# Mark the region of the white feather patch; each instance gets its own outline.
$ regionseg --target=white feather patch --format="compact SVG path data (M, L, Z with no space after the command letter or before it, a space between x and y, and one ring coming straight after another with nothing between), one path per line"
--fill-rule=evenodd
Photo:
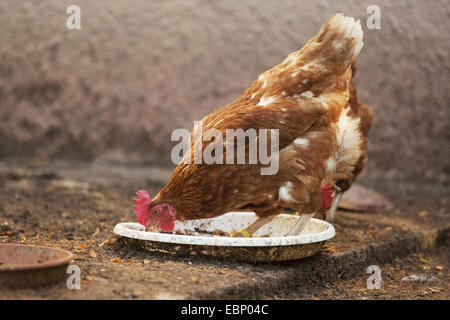
M329 173L333 173L336 167L336 163L335 159L331 156L326 160L326 171Z
M280 199L286 202L290 202L294 200L290 193L292 190L293 184L292 182L288 182L279 188L279 195Z
M270 104L276 100L276 98L272 96L273 97L263 98L262 96L257 105L264 106L265 106Z
M298 138L294 140L294 144L299 145L304 147L308 147L309 145L309 141L305 138Z
M299 95L306 98L313 98L314 96L314 94L310 91L306 91L302 93Z
M362 136L359 128L360 122L360 118L351 118L348 113L350 109L348 108L342 112L338 121L338 127L336 135L338 144L338 147L336 159L336 175L340 178L345 177L353 171L354 167L359 159L361 152L361 148Z

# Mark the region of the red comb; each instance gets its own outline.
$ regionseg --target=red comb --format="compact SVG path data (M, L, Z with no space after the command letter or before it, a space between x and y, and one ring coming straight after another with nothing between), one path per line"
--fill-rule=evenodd
M145 226L145 224L148 212L148 209L151 202L151 199L149 195L146 191L142 190L140 190L135 194L139 197L134 199L136 205L132 207L135 209L137 219L140 224Z

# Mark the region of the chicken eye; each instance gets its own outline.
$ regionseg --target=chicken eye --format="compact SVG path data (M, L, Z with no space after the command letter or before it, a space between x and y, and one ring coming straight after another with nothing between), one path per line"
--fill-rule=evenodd
M153 210L153 214L155 215L158 215L159 213L159 211L155 210Z

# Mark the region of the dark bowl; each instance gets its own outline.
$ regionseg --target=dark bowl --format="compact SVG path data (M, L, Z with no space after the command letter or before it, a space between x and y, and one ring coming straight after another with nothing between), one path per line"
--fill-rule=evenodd
M20 288L31 287L35 287L43 285L51 285L64 280L67 275L66 273L67 267L74 255L70 252L63 249L29 245L2 243L0 246L0 287Z

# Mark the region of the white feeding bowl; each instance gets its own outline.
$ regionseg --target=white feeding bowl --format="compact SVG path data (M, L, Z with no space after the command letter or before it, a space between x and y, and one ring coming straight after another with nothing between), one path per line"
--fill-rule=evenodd
M277 216L269 223L256 232L252 238L243 238L211 235L216 229L228 233L241 230L257 219L253 212L231 212L215 218L184 221L176 221L174 231L180 233L188 233L193 235L160 233L156 232L146 232L144 227L138 223L119 223L115 227L113 232L123 237L122 241L153 251L158 251L166 253L195 255L196 254L249 261L278 261L298 259L316 254L320 249L325 241L335 236L335 231L332 225L322 220L311 218L298 236L284 236L294 225L299 216L285 214L281 214Z

